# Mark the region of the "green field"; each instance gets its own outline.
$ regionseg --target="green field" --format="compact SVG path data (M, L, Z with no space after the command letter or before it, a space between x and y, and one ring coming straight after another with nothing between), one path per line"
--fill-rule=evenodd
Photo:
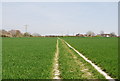
M0 36L0 81L2 78L2 38Z
M106 72L111 76L114 78L118 78L118 38L103 38L105 37L101 38L102 37L95 38L97 37L93 38L89 37L87 38L73 37L75 38L71 37L67 37L69 38L64 38L67 42L80 52L93 62L99 66Z
M66 41L72 46L88 58L93 62L99 66L113 78L118 78L118 53L118 42L117 38L113 38L91 37L87 38L75 37L61 37L61 39L58 39L59 55L59 60L58 58L59 63L60 77L63 79L104 79L104 77L95 70L90 64L85 61L75 52L67 46L64 42L64 40ZM53 77L53 68L54 58L56 50L56 44L57 38L55 37L30 37L26 38L3 38L2 41L2 65L3 63L2 70L2 78L5 79L52 79ZM83 71L86 69L87 69L87 71Z
M75 52L66 45L63 41L64 40L59 40L59 44L60 56L59 63L60 61L60 67L61 77L64 79L105 79L101 74L96 71L98 70L96 70L88 63Z
M56 38L3 38L3 56L2 63L3 61L3 71L2 69L3 74L3 76L2 74L3 79L47 79L52 78L52 72L53 60L56 47Z

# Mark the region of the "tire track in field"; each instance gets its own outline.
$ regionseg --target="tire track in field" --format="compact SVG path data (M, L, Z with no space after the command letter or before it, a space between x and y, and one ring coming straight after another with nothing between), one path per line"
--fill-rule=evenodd
M61 40L63 45L64 45L64 49L68 52L69 52L69 55L70 53L72 57L77 66L81 67L80 68L81 73L82 71L82 76L79 77L89 79L91 79L89 78L94 79L94 77L92 73L90 72L88 67L81 61L80 62L80 58L79 60L75 54L74 56L74 52L70 49L69 48L65 43L64 40L60 39Z
M89 58L87 58L82 54L74 48L68 43L64 40L64 41L68 47L72 49L78 54L87 62L92 65L95 69L107 79L110 81L116 81L111 77L106 73L107 72L102 71L102 69L96 65L90 60L87 59Z
M58 58L59 60L59 49L58 44L58 40L57 38L56 51L55 55L54 60L53 73L53 79L60 79L60 75L59 66Z

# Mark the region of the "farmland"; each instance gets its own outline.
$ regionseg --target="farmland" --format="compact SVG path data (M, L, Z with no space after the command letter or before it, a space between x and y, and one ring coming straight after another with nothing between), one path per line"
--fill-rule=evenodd
M106 79L99 73L88 63L75 52L68 47L63 41L64 40L59 40L59 44L60 56L59 63L60 61L60 69L62 78L67 79Z
M2 78L2 38L0 36L0 81Z
M47 79L52 77L52 68L54 55L56 43L56 38L3 38L3 61L3 71L2 69L3 75L2 73L3 79Z
M104 79L106 78L102 75L88 63L82 58L73 50L66 45L64 41L64 40L80 52L97 65L99 66L112 77L114 78L118 78L117 74L118 72L118 66L117 68L118 62L118 48L117 44L118 44L117 38L113 38L97 37L94 38L94 37L83 38L79 37L61 37L61 39L59 39L55 37L25 37L21 38L3 38L2 45L3 43L2 50L2 61L3 67L2 71L3 73L2 75L3 79L52 79L53 77L53 70L54 60L56 49L57 39L58 41L58 48L59 52L58 61L59 65L60 77L62 79Z
M103 68L102 69L106 72L111 76L115 78L118 78L118 38L103 38L105 37L101 38L102 37L98 38L100 37L96 38L97 37L93 38L83 38L77 37L73 38L69 37L68 38L64 38L67 42L80 52L93 62L99 66Z

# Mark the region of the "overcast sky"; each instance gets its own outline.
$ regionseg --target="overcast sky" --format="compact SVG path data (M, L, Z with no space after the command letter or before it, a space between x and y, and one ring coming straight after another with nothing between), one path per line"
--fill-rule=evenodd
M118 31L118 3L116 2L6 2L2 4L3 13L2 18L3 16L3 27L1 28L8 30L14 29L18 29L22 31L23 32L25 32L25 28L24 25L27 24L28 26L28 32L32 33L36 32L42 35L53 34L72 34L81 33L85 33L88 31L95 31L93 32L98 33L102 30L106 32L106 33L115 32L117 35Z

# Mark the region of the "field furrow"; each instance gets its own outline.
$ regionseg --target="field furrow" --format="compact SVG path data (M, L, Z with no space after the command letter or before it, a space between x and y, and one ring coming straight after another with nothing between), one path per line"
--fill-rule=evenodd
M104 71L110 76L113 78L116 78L117 80L118 76L118 38L111 37L111 38L102 37L98 37L94 38L89 37L83 38L85 37L81 38L83 37L65 37L67 38L62 38L65 40L77 50L90 60L96 64L97 66L101 67L103 71Z
M54 57L54 61L53 72L53 79L60 79L60 75L59 66L58 58L59 60L59 52L58 41L57 39L56 48L56 52Z
M73 50L79 55L81 56L79 57L81 57L87 62L90 64L92 64L90 65L94 67L94 69L95 69L107 79L111 79L110 81L116 81L112 78L110 77L112 76L109 76L106 72L102 71L102 69L96 65L90 60L87 58L77 50L65 41L64 41L67 45L67 46Z
M60 42L59 45L60 53L59 51L60 55L59 53L60 57L59 59L60 65L60 69L61 75L63 79L106 79L98 72L88 63L82 58L78 55L77 54L77 53L73 51L73 50L68 47L62 39L60 39L59 42Z
M25 37L21 38L3 38L2 41L2 78L5 79L87 79L102 80L106 78L101 74L93 67L91 63L87 62L80 54L77 53L79 52L89 60L93 63L101 68L103 72L107 73L111 77L116 79L118 76L118 65L117 67L118 61L118 55L117 38L96 38L91 37L93 38L69 37L63 37L59 38L53 37L38 37L40 38L34 37ZM69 47L70 44L73 47ZM78 52L75 51L76 49Z

